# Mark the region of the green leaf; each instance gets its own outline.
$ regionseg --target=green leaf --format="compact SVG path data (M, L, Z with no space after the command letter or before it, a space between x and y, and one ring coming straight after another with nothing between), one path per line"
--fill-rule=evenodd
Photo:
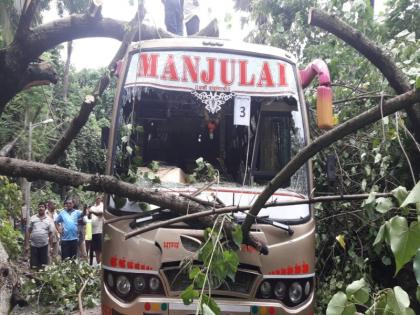
M365 280L362 277L362 279L352 282L346 289L347 298L352 301L359 304L365 304L369 299L370 288L369 287Z
M401 205L407 197L408 193L405 187L400 186L391 191L393 195L398 201L398 204Z
M215 315L215 314L212 310L207 304L203 303L202 307L203 309L203 315Z
M413 267L416 279L418 284L420 285L420 249L418 249L415 257L413 263Z
M418 302L420 302L420 286L417 286L416 293L416 297Z
M406 217L396 216L390 220L389 229L390 245L396 261L396 273L415 255L417 250L420 246L420 226L418 222L412 222L409 228L407 222Z
M219 307L213 298L209 297L208 295L204 294L202 297L202 304L204 307L204 304L207 305L214 314L219 315L221 314L221 311Z
M342 292L337 292L333 297L328 304L326 312L326 315L353 315L356 313L356 309L354 303L348 301L347 298L346 294Z
M190 271L189 274L189 279L192 280L201 272L200 268L197 266L193 266Z
M416 90L420 90L420 76L417 76L416 78L416 82L415 87L416 85Z
M237 254L238 253L229 250L225 250L223 253L223 262L226 267L226 276L230 278L233 281L235 281L235 276L239 262L239 258Z
M232 235L232 237L234 242L236 246L238 246L239 249L241 245L243 240L243 236L241 227L238 225L237 224L233 230Z
M410 314L410 311L408 310L410 303L409 296L401 287L397 286L392 290L387 291L387 305L392 313L404 315L405 314Z
M384 241L385 237L385 235L387 227L385 222L384 224L382 224L380 228L374 241L373 246L375 246L379 244Z
M198 298L199 297L199 293L195 290L193 289L193 285L190 285L181 293L181 297L183 301L184 304L187 305L191 304L193 302L194 298Z
M413 204L420 203L420 180L414 187L401 205L400 207L404 207L410 204Z
M393 203L391 199L389 198L388 198L381 197L376 199L376 211L383 214L388 212L393 207Z

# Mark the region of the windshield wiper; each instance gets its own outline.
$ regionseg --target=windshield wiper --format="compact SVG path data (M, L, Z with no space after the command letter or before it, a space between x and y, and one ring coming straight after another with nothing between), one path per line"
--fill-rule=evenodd
M159 208L157 209L145 212L140 216L136 218L131 222L130 221L129 226L133 229L142 226L147 223L152 221L163 220L167 220L178 216L180 216L169 209L163 209Z
M257 223L268 224L285 231L287 232L289 236L292 236L294 234L294 230L288 225L275 220L271 219L270 220L268 216L260 216L255 218L255 222ZM239 220L238 217L236 221L238 224L242 224L244 220L244 218L240 218Z
M269 224L275 227L285 231L287 232L289 236L292 236L294 234L294 230L288 225L269 218L267 217L257 217L256 220L257 223L262 223Z

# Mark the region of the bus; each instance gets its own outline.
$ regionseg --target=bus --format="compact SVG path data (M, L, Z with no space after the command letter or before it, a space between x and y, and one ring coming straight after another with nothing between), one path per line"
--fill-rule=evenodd
M119 77L108 141L107 174L168 194L190 193L205 201L215 196L226 205L251 205L264 188L265 184L309 142L308 112L304 100L302 85L302 75L296 67L296 59L282 49L260 45L210 38L193 37L150 40L132 44L118 71ZM191 282L182 264L186 257L198 265L197 252L203 242L203 227L185 222L180 222L148 231L130 238L125 235L138 229L176 215L166 209L109 195L105 200L105 221L103 233L102 288L102 315L171 314L196 314L197 304L185 305L179 295ZM240 260L235 280L228 280L211 290L222 314L278 315L282 314L313 315L315 279L314 267L315 226L312 208L307 203L263 208L249 232L267 245L270 254L262 255L250 246L242 245L238 252ZM311 163L307 162L268 201L299 201L307 199L312 189ZM190 180L199 163L212 166L217 179L208 185ZM232 213L232 220L238 224L243 223L246 213ZM158 166L154 171L147 169L148 164Z

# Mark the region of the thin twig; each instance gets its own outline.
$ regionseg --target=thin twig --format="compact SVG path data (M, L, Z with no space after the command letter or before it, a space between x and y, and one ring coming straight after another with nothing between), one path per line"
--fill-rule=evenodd
M84 315L82 296L83 292L84 291L89 279L86 279L83 284L78 294L79 313L80 315Z

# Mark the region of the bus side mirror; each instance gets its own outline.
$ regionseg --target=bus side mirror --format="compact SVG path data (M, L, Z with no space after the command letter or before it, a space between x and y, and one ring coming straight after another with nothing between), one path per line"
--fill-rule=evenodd
M332 103L333 95L331 87L327 86L318 86L317 91L316 109L317 125L320 129L331 129L334 125L333 112L333 108Z

